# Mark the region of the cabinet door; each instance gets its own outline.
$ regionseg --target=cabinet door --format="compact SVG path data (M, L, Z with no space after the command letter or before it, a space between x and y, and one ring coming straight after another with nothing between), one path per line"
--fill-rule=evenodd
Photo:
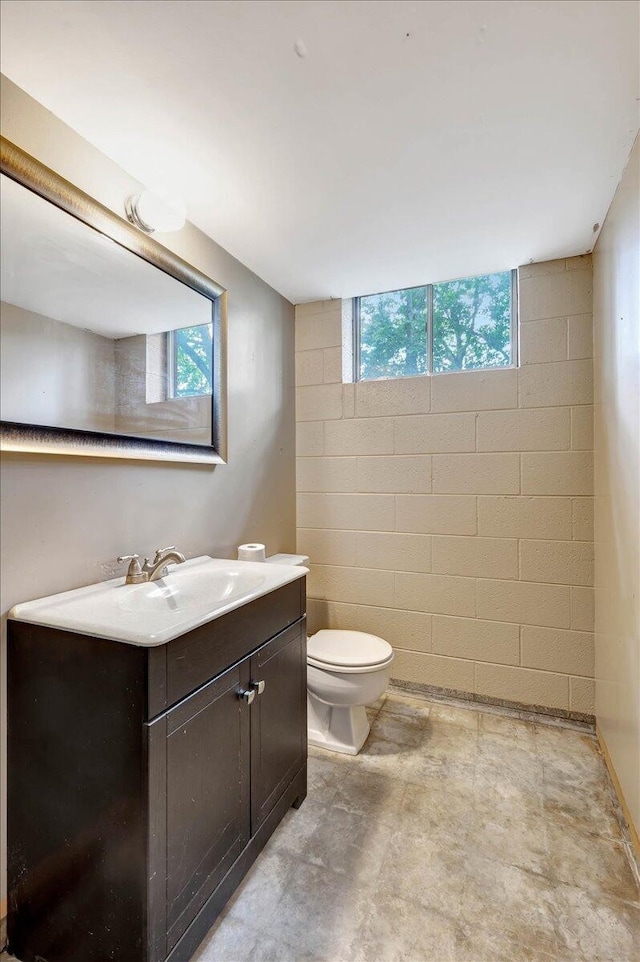
M307 747L306 694L306 626L304 620L280 634L251 657L251 683L257 693L251 708L251 832L255 832L306 760Z
M247 660L218 677L166 715L166 849L167 951L170 950L241 852L249 838L249 706L239 695L249 682L249 664Z

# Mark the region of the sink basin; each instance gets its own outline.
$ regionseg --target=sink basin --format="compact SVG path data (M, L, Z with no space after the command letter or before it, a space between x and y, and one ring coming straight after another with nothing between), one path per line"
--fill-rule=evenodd
M303 577L308 571L305 567L224 560L203 556L178 565L169 566L167 577L151 583L128 585L120 578L17 605L10 611L10 617L17 620L84 633L140 646L158 645L216 618L285 584Z
M127 591L118 593L116 600L118 607L125 612L140 612L161 613L194 610L205 604L223 605L233 600L252 594L265 583L265 575L243 570L212 570L210 565L194 567L182 572L183 565L170 570L166 578L150 583L126 586Z

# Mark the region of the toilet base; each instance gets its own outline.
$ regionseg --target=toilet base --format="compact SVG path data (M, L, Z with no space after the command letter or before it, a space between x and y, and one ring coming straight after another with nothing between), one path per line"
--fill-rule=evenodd
M307 695L308 707L308 741L311 745L344 754L357 755L363 746L370 732L370 727L364 706L332 706L320 701L308 691Z

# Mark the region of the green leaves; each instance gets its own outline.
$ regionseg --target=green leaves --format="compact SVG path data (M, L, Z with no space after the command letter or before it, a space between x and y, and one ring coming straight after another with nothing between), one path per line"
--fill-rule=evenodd
M427 340L426 335L427 313L427 287L419 287L360 298L360 353L361 363L360 378L367 379L387 377L410 376L427 373Z
M174 342L173 346L174 368L174 397L187 397L212 394L212 324L206 324L173 331Z
M428 300L432 296L433 360L433 373L508 366L511 362L511 271L497 273L363 297L359 298L360 324L360 379L367 379L425 374L428 368L427 340Z
M433 373L505 366L511 364L511 278L510 271L441 283L433 285Z

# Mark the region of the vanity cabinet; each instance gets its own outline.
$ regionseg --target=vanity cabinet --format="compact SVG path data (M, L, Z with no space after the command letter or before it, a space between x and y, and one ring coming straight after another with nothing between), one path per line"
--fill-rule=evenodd
M146 648L15 621L9 621L9 947L22 962L186 962L290 806L299 806L306 795L306 670L305 581L303 577L161 646Z

